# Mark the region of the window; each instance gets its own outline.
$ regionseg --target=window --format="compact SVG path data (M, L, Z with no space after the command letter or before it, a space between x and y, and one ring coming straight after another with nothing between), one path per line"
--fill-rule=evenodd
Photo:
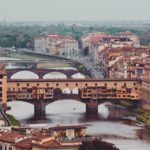
M87 82L85 85L86 86L88 86Z
M39 83L37 83L37 86L39 86Z
M114 86L117 86L117 83L114 83Z
M18 84L17 82L17 86L20 86L19 82Z
M124 83L125 88L126 87L126 83Z
M78 86L78 83L76 83L76 86Z
M97 83L95 83L95 86L97 86Z
M29 83L27 83L27 86L29 86Z
M107 87L107 83L105 83L104 86Z
M12 150L12 146L9 146L9 150Z
M49 86L49 83L47 83L46 86Z
M0 145L0 150L2 150L2 145Z
M68 86L68 83L66 83L66 86Z
M57 84L56 82L56 86L59 86L58 82Z

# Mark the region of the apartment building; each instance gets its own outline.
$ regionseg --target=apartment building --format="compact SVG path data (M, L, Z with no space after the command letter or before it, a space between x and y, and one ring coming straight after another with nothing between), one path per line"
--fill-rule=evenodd
M35 38L34 43L34 50L41 53L47 53L52 55L69 56L77 56L79 54L79 50L78 43L71 35L66 35L54 34L50 34L46 36L43 36Z
M6 71L3 64L0 64L0 102L2 106L3 104L3 108L5 108L7 100L7 78Z
M99 52L104 49L110 47L108 48L113 48L130 47L138 47L140 46L139 41L139 37L134 34L128 31L124 32L122 32L115 35L110 35L102 32L98 32L86 34L81 37L81 44L84 56L85 55L91 55L94 61Z
M82 143L82 139L86 139L85 135L85 131L86 127L82 126L55 126L57 127L52 127L48 129L30 128L25 128L13 127L7 130L3 129L1 129L0 136L0 150L65 150L77 150L81 144Z
M145 109L150 110L150 68L148 65L145 69L145 72L144 77L142 81L142 107Z
M150 57L150 48L148 47L141 47L137 48L133 47L124 47L122 48L107 48L103 50L99 53L99 59L98 63L101 67L103 73L104 72L108 73L107 76L107 77L112 78L142 78L144 71L145 66L149 65L150 60L149 55Z

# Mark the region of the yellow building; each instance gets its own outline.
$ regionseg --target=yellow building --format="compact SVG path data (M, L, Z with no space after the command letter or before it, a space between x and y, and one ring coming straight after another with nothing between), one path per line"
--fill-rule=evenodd
M6 72L4 66L5 65L0 64L0 101L1 105L5 106L3 107L4 109L7 103L7 77Z
M56 138L67 138L72 139L81 137L85 137L86 133L86 127L82 126L55 126L57 127L53 127L49 128L49 131L52 136Z

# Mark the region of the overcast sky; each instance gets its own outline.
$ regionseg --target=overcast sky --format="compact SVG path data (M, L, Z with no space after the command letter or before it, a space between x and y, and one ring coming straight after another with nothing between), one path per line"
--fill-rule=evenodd
M0 0L0 19L2 22L5 18L8 21L41 21L62 20L133 20L131 19L138 20L150 20L150 0Z

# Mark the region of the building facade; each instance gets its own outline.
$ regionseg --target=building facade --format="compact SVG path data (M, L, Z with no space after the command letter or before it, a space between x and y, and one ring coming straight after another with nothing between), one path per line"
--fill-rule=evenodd
M4 108L5 108L7 101L7 78L6 71L3 64L0 64L0 103L3 107Z
M67 35L53 34L49 34L51 35L43 36L35 38L34 43L34 50L37 52L43 53L47 53L52 55L69 56L77 56L79 54L79 50L78 43L71 35Z

